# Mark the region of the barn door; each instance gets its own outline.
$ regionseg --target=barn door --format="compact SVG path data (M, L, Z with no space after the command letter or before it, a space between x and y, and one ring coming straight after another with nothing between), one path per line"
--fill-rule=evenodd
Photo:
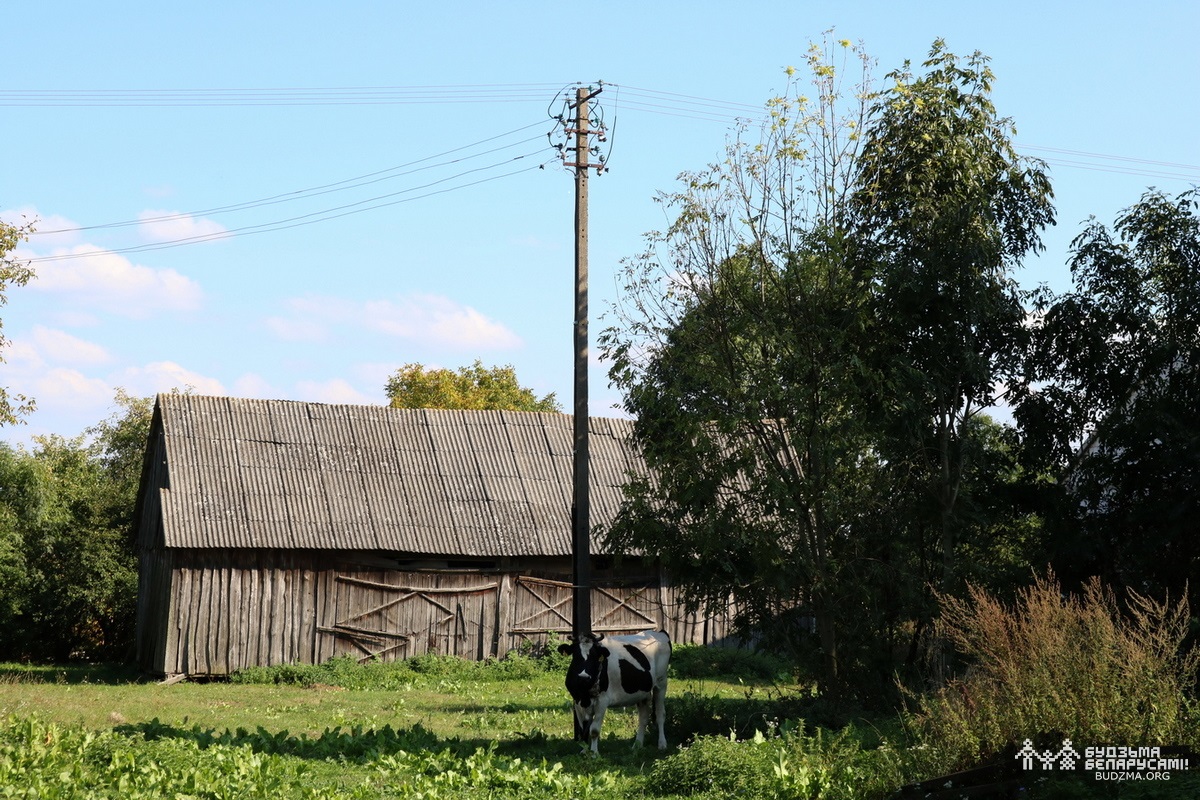
M622 632L656 630L662 627L658 597L658 586L623 586L593 587L591 595L593 614L593 627L596 632Z
M525 576L520 576L515 579L510 633L515 639L511 646L530 640L540 642L546 634L553 633L563 637L572 632L572 583ZM592 590L593 630L600 633L618 633L662 628L658 586L594 586Z
M533 635L540 635L550 632L566 635L572 631L572 583L522 576L517 576L515 583L513 610L513 622L508 630L522 641Z
M334 625L318 629L349 645L362 663L371 659L390 660L431 652L477 658L491 654L489 614L493 616L498 583L451 586L416 586L388 583L347 575L336 575L337 594Z

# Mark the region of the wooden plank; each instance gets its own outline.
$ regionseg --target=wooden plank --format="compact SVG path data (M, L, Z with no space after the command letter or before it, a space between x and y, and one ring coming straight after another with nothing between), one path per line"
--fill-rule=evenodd
M495 611L496 615L496 622L493 640L493 655L498 658L504 657L507 653L511 632L511 622L513 591L513 580L512 575L506 572L501 577L497 598Z
M238 671L241 651L240 638L242 629L241 584L241 569L237 559L231 556L226 571L226 593L224 600L226 626L228 631L225 663L226 675Z
M570 582L566 582L542 578L538 578L522 575L516 579L521 584L531 584L548 586L552 586L569 589L573 589L574 585Z
M428 594L459 594L490 591L499 587L496 582L470 587L415 587L385 583L378 581L364 579L343 575L339 575L334 579L340 582L371 588L405 592L414 592Z
M339 624L332 627L322 627L321 631L337 635L343 635L364 638L368 637L374 640L380 640L376 643L382 643L382 639L401 639L408 640L412 637L405 634L383 630L371 629Z
M281 570L285 582L284 601L283 606L286 630L284 640L285 648L284 663L294 663L298 661L299 632L298 628L300 620L298 609L299 594L297 590L297 572L295 568L294 558L289 558L285 569Z
M242 623L245 629L245 656L248 665L262 665L261 644L261 626L262 598L261 583L263 572L259 565L253 565L247 572L245 576L246 588L244 594L246 598Z
M216 651L212 667L216 674L229 675L230 627L236 610L230 602L230 577L231 570L226 558L221 559L227 562L218 566L216 577L213 587L213 601L216 607L214 615L216 629L215 633Z
M316 582L313 570L306 563L301 572L301 595L302 603L301 607L302 621L301 635L302 649L301 662L314 664L319 663L317 659L316 612L316 598L315 594Z
M384 611L398 604L417 596L417 592L409 592L398 597L375 606L367 610L350 617L346 617L342 622L349 622L354 620L361 619L372 614Z

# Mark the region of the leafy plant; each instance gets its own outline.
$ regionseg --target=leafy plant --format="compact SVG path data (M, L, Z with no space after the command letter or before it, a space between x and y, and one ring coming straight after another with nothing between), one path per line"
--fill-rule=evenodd
M971 666L967 674L936 693L919 698L915 726L931 753L946 769L963 766L995 754L1015 739L1053 733L1080 742L1132 745L1193 744L1200 741L1195 690L1200 661L1200 648L1185 649L1189 617L1186 599L1174 604L1158 602L1131 591L1123 609L1112 591L1093 578L1080 596L1064 596L1053 574L1021 592L1011 608L974 586L968 600L943 596L941 629Z
M864 748L852 727L832 735L818 728L811 734L805 734L802 724L766 734L760 732L751 739L739 740L732 737L702 737L678 753L656 763L647 777L647 788L655 794L709 797L749 797L785 800L841 799L881 797L901 785L907 762L900 752L883 742L873 748Z

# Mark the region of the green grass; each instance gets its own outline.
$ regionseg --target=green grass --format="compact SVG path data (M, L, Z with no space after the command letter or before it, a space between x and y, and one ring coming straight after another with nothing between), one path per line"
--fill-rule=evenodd
M112 666L47 668L0 665L0 721L0 741L8 740L8 758L0 745L0 797L11 796L4 779L39 786L35 797L135 797L189 792L178 787L191 784L197 796L250 798L259 796L444 797L642 797L648 772L692 734L679 719L668 718L669 751L631 748L637 720L635 709L612 709L606 717L600 759L584 755L572 738L571 714L560 667L525 658L481 665L457 660L428 658L400 664L357 665L343 660L319 667L290 667L249 671L232 681L185 682L167 686L141 681L130 671ZM771 683L753 675L714 677L704 668L702 680L673 676L670 695L679 695L679 707L718 724L737 719L750 694L764 700ZM43 761L20 762L31 751L41 752ZM13 763L24 763L24 772L12 772ZM59 742L60 751L38 743Z
M839 800L883 798L905 783L927 778L931 752L907 747L899 720L862 720L834 732L805 722L816 707L810 690L778 679L788 677L772 662L685 650L674 665L667 705L669 750L631 749L637 711L613 708L606 717L600 758L592 758L575 743L561 665L526 658L483 664L434 658L362 667L344 659L316 667L284 667L249 671L233 680L167 685L142 681L128 669L113 666L35 668L0 664L0 798L230 798L235 800L348 797L353 800L523 798L722 798L750 796L781 800ZM1200 790L1200 770L1161 786L1100 786L1081 783L1031 785L1030 798L1103 797L1192 797Z

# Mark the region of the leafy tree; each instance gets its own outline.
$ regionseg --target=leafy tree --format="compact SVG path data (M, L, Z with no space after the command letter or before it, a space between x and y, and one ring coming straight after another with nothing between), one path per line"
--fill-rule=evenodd
M624 295L600 341L612 363L609 378L624 391L624 409L634 417L634 437L652 474L628 486L628 501L607 534L613 548L656 555L693 604L726 609L732 596L741 628L767 636L770 644L800 659L816 651L819 682L830 695L842 691L865 642L880 642L874 616L862 612L879 595L851 574L866 571L866 538L853 535L875 511L877 465L870 449L866 387L871 380L860 357L868 331L866 286L848 259L842 218L845 195L854 181L859 132L866 114L869 62L857 48L843 42L811 48L808 59L817 98L809 102L794 84L769 106L770 122L757 133L744 125L727 146L724 161L682 176L683 189L660 197L674 218L667 231L647 234L648 250L624 264ZM841 68L853 59L860 66L862 83L847 101ZM816 643L810 637L807 620L815 620Z
M1022 398L1015 414L1032 446L1039 445L1044 460L1062 479L1054 557L1061 575L1076 581L1097 573L1115 585L1177 596L1189 587L1193 609L1200 600L1200 500L1196 491L1200 483L1200 326L1200 191L1192 189L1173 199L1152 190L1118 216L1112 228L1093 220L1072 243L1073 290L1056 297L1044 290L1039 297L1039 319L1030 373L1040 382Z
M1025 335L1022 301L1009 274L1051 219L1049 183L1037 164L1022 160L1010 147L1011 124L997 117L989 97L992 78L982 55L961 62L937 41L920 77L905 66L881 94L872 93L867 59L847 41L810 50L815 101L790 91L770 104L771 121L755 141L744 126L727 147L724 161L683 177L684 189L660 198L671 214L671 227L648 235L649 248L626 264L624 294L602 339L651 474L630 484L627 503L608 535L614 548L657 555L695 603L726 608L732 595L740 624L800 659L815 650L819 683L829 696L856 687L877 699L890 683L897 651L906 644L912 662L935 611L931 587L947 584L961 555L1011 571L1033 544L1038 520L993 501L1016 492L1022 477L1012 436L980 415L996 398L1000 381L1016 382ZM862 59L863 81L848 103L838 53Z
M533 391L520 385L512 366L486 368L478 359L472 366L459 368L456 372L449 369L428 369L417 363L406 364L388 379L385 390L393 408L425 408L551 412L562 412L553 392L538 399Z
M134 552L136 532L135 508L144 462L154 405L153 397L135 397L118 387L114 400L116 408L108 418L87 429L86 434L90 441L90 456L99 464L107 488L104 495L103 513L110 527L125 531L130 552Z
M150 400L117 391L118 411L82 436L69 439L58 436L37 437L32 451L0 444L0 612L0 658L63 661L72 658L121 658L127 654L133 639L137 583L137 560L133 544L135 502L149 425Z
M16 226L0 221L0 307L7 303L6 292L10 286L24 286L33 276L33 271L26 262L22 262L12 257L12 252L33 230L32 223ZM35 406L33 400L21 395L10 395L5 387L0 386L0 426L19 422L22 416L31 412ZM8 342L2 334L2 321L0 321L0 352ZM5 360L0 355L0 364Z
M873 360L882 377L877 402L882 426L881 453L892 467L897 481L914 493L910 533L930 583L947 591L955 589L956 552L965 528L960 506L972 454L971 428L979 415L1019 382L1027 334L1023 301L1012 274L1027 254L1041 249L1040 231L1053 221L1052 194L1043 163L1018 156L1010 140L1016 131L1010 120L999 117L991 100L993 77L987 58L977 52L964 60L956 56L938 39L918 76L908 63L888 76L891 86L880 95L863 147L853 204L853 236L863 270L872 272L874 333Z

